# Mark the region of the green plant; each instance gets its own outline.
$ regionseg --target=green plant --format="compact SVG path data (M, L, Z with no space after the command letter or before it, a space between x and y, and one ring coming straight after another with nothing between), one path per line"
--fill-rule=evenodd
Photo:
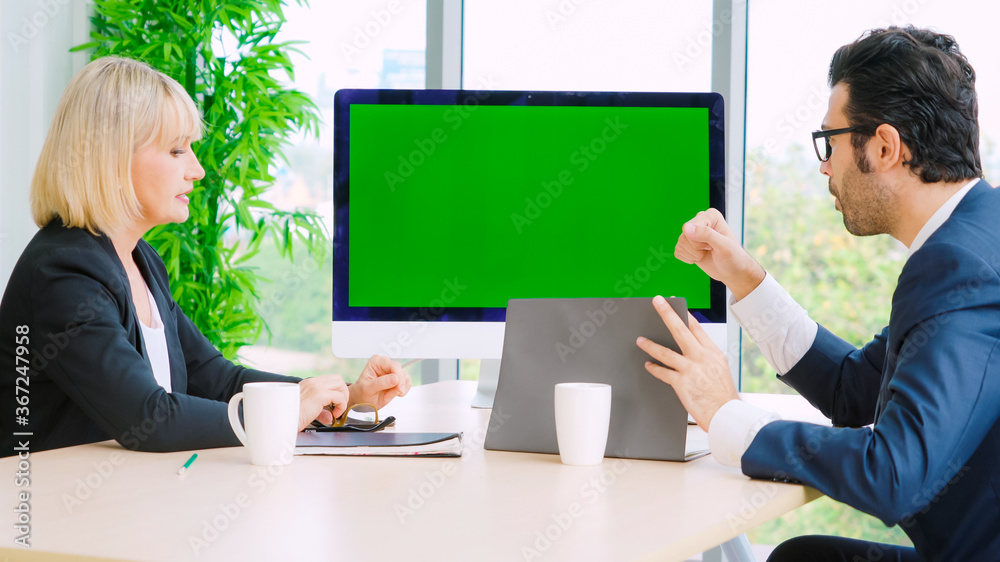
M294 78L290 56L296 42L278 42L274 39L284 21L282 0L97 0L90 43L76 46L73 50L94 49L93 58L114 54L142 60L179 81L201 108L206 127L205 137L193 147L206 173L190 197L190 219L184 223L165 225L149 231L144 238L160 253L168 269L174 298L196 325L227 358L234 358L240 347L255 342L266 327L258 312L258 285L263 277L244 262L258 251L262 240L272 234L283 257L292 260L293 238L301 239L309 253L321 259L329 243L319 217L310 211L281 212L262 197L274 181L271 171L292 135L299 132L318 136L318 109L306 94L283 86L273 75L277 69Z

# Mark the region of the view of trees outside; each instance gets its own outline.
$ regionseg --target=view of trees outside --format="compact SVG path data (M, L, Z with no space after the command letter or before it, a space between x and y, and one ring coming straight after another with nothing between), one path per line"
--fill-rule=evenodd
M809 311L812 318L849 342L859 346L869 341L888 321L892 295L899 272L906 257L906 247L888 236L857 237L848 233L827 189L827 178L818 173L818 162L811 148L795 145L786 157L768 159L759 152L748 154L748 161L760 165L756 172L747 174L746 198L747 202L745 246L750 254ZM776 379L774 371L743 330L742 390L746 392L795 393Z
M1000 155L994 142L1000 123L1000 105L991 102L1000 88L1000 65L993 53L991 24L1000 7L978 0L846 0L817 20L810 4L791 0L751 0L748 31L747 140L745 183L745 247L822 325L855 345L864 345L887 324L895 282L907 255L905 247L887 236L857 238L845 230L809 142L809 131L819 128L827 103L826 73L832 52L867 29L890 24L914 23L954 34L979 74L985 178L995 184L1000 167ZM477 88L483 82L506 88L533 89L540 79L550 89L709 90L710 49L703 48L682 65L670 56L711 26L711 10L702 5L685 19L671 18L671 9L691 4L630 0L628 14L651 29L630 27L615 19L619 5L610 1L579 3L577 12L564 19L546 19L550 3L522 0L497 5L479 0L466 0L466 87ZM309 41L300 47L311 59L296 58L296 87L314 95L327 121L321 140L306 139L289 151L289 165L282 170L276 204L308 206L332 215L332 95L342 87L423 87L424 2L403 2L406 11L379 18L388 2L367 0L348 3L312 2L311 8L288 7L284 38ZM262 367L300 376L336 372L353 381L365 360L335 358L330 350L332 268L329 255L325 264L299 262L290 269L279 264L276 251L265 250L252 261L275 281L261 292L272 337L245 352L243 358ZM749 533L752 543L774 544L801 534L830 534L898 544L909 544L902 531L825 497ZM755 345L744 335L741 363L743 392L793 392L779 381ZM587 40L594 64L578 68L572 44ZM668 43L642 43L669 20L674 27ZM461 378L477 378L478 360L461 361ZM962 15L972 12L983 15L972 20ZM513 26L525 27L525 33L513 33Z

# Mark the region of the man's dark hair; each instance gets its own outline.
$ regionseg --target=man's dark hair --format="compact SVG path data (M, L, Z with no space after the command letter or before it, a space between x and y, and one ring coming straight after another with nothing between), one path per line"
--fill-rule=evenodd
M872 171L863 151L875 129L884 122L898 129L902 142L910 149L911 159L904 162L924 183L951 182L982 177L979 146L978 104L975 88L975 72L952 36L910 26L903 28L893 26L867 32L854 42L838 49L831 62L828 80L831 88L840 83L847 85L848 99L844 111L850 125L860 127L860 131L852 135L852 144L861 172Z

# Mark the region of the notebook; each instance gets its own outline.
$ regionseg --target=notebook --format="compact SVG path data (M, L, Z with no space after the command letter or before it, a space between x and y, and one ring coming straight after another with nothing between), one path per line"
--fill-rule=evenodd
M299 455L402 456L460 457L462 453L462 433L421 433L384 431L378 432L317 432L308 430L298 434L295 451Z
M685 461L700 457L708 452L707 437L701 429L691 428L695 438L688 444L687 414L672 388L647 372L643 364L650 357L634 343L640 334L679 352L672 337L648 298L613 298L609 299L511 299L508 304L499 380L485 444L485 449L558 454L554 416L554 384L564 382L598 382L612 385L612 408L606 456L622 458ZM669 298L670 305L687 321L686 301L681 298Z

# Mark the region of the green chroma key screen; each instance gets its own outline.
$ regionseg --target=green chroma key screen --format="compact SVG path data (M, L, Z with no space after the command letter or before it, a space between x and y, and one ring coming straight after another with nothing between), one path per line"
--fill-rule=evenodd
M710 308L710 279L695 266L680 262L672 256L682 224L709 206L709 110L704 107L612 107L473 105L352 104L349 111L349 307L505 307L509 298L548 298L652 296L658 294L684 296L693 310Z

